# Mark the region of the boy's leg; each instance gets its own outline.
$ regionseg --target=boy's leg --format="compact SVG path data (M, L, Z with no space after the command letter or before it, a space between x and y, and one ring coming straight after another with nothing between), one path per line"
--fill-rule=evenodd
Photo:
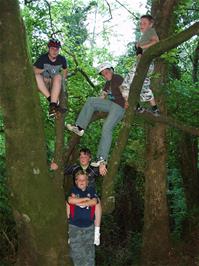
M52 103L56 103L58 102L61 89L62 76L60 74L56 74L58 75L55 75L52 79L51 97L51 101Z
M68 203L66 201L66 211L67 217L69 220L70 216L70 207Z
M108 100L102 99L98 97L89 97L83 107L77 119L76 124L77 125L84 129L86 129L89 123L94 112L97 111L109 112L111 102Z
M99 199L98 198L99 202L95 207L95 229L94 240L94 244L98 246L100 245L100 228L101 222L102 212L101 203Z
M95 254L94 237L94 227L92 224L92 226L85 228L84 227L84 232L83 236L84 240L83 239L84 251L83 257L85 260L85 264L81 264L87 266L95 266Z
M111 146L112 138L112 133L114 128L122 119L124 115L125 111L126 110L117 104L112 102L111 104L109 113L104 123L102 131L101 139L98 147L97 156L98 158L102 157L105 160L107 160L109 151Z
M71 255L74 265L75 266L82 266L83 264L83 258L85 251L84 253L84 248L82 240L83 240L83 234L82 229L76 226L69 224L69 235L70 241Z
M39 90L46 98L50 97L50 92L46 86L44 81L44 77L40 74L35 74L35 76L37 84Z
M129 72L125 77L123 82L120 86L120 90L123 96L124 97L128 97L130 88L130 86L134 77L136 69L137 64L135 63L132 67Z

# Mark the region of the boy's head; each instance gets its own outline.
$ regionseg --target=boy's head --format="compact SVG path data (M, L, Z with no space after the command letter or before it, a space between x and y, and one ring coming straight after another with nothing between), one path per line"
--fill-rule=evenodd
M98 73L103 76L105 80L110 81L112 79L114 71L114 69L111 63L109 62L105 62L101 64L98 67Z
M84 166L88 166L90 162L91 158L91 151L87 148L82 148L79 153L79 160L81 165Z
M142 17L141 15L140 22L140 30L143 34L145 32L153 26L154 22L154 20L152 16L150 15L143 15Z
M81 170L77 172L75 176L75 180L76 186L80 189L84 191L87 187L88 185L88 175Z
M52 58L56 58L58 56L60 48L61 48L61 44L59 40L53 38L49 40L48 45L48 53Z

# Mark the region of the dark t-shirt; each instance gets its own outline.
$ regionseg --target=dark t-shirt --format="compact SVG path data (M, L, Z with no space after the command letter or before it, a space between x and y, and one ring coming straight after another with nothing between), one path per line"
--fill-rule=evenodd
M123 78L123 77L117 74L113 74L113 76L111 80L106 82L103 90L108 94L108 99L116 103L122 107L124 109L125 101L122 95L119 87L122 83L124 79Z
M70 214L69 223L76 226L81 227L87 227L91 226L94 222L94 221L95 215L94 217L95 210L95 206L86 207L82 206L72 205L74 204L69 204L70 206ZM97 196L94 188L88 187L87 187L85 191L83 191L77 187L75 185L71 190L71 191L70 195L74 194L76 198L82 198L86 197L91 199L96 198L97 200Z
M61 69L66 69L67 67L67 61L65 57L61 55L58 55L55 61L53 62L49 59L48 54L48 53L41 55L34 64L34 66L40 69L44 69L44 72L41 74L48 78L52 77L57 74L61 72Z
M65 167L64 172L65 175L72 175L74 184L75 186L75 176L77 172L81 170L84 171L88 174L89 183L89 187L91 187L95 188L95 184L96 178L100 175L99 171L99 167L94 167L90 165L85 169L84 170L80 164L76 164L69 166Z

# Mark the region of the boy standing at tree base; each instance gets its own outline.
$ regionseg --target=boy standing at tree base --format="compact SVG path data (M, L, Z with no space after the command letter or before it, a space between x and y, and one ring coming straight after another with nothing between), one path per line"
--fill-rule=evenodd
M70 206L69 213L67 214L69 218L69 244L71 248L71 255L75 266L95 266L95 258L94 235L94 226L95 206L97 203L97 196L95 191L92 187L88 187L88 176L84 171L80 171L76 173L75 180L76 185L71 190L70 196L68 198L68 202Z

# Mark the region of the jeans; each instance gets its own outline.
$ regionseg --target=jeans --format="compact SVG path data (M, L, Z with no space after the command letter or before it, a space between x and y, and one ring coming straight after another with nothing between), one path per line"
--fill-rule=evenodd
M99 144L97 153L97 157L103 157L103 159L107 160L109 151L111 146L112 138L112 133L114 128L117 124L120 120L121 121L124 115L125 111L126 110L119 105L109 100L103 99L96 97L89 97L83 107L80 113L76 122L77 125L84 129L86 129L90 121L92 116L95 111L100 111L108 113L108 115L103 125L100 143Z
M73 260L74 266L95 266L95 256L94 237L94 225L92 225L88 227L78 227L71 224L69 224L69 235L71 252L71 256Z

